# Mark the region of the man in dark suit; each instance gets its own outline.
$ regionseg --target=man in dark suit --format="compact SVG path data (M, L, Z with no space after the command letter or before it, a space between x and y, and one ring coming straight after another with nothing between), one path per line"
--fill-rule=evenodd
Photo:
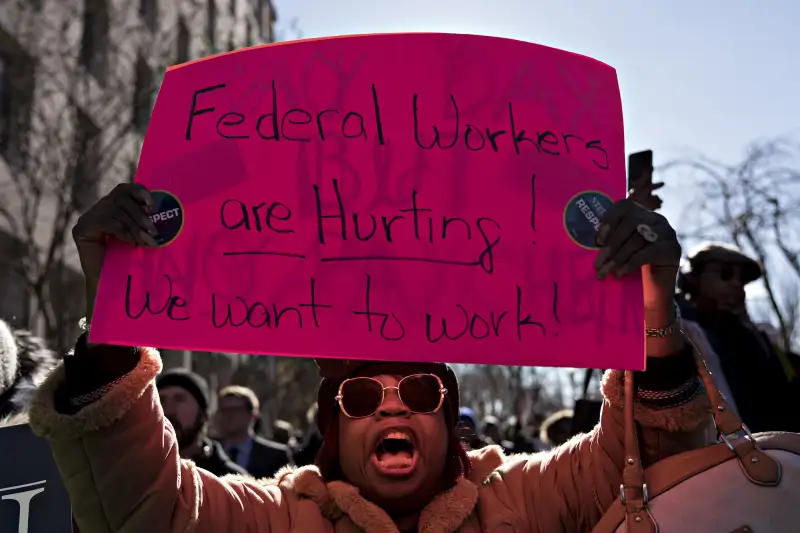
M220 439L229 458L247 470L250 475L257 478L271 478L280 468L293 463L292 453L289 447L256 435L253 429L260 412L259 400L251 389L239 386L229 386L220 391L218 407L215 420Z

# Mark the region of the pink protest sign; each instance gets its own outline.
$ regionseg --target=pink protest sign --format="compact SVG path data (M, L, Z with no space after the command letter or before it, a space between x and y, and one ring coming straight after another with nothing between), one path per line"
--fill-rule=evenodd
M163 247L137 250L118 243L107 252L91 333L94 342L222 352L448 362L643 369L644 351L641 281L638 276L616 282L596 280L594 238L599 216L626 191L622 112L615 69L579 55L514 40L451 34L390 34L319 39L252 48L170 69L164 78L142 153L136 180L155 192L159 205L154 215Z

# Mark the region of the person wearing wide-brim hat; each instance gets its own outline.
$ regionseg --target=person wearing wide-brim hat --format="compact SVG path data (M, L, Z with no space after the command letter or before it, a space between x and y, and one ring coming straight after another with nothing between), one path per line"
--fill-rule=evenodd
M800 410L784 409L788 405L800 405L800 382L796 375L800 367L800 357L773 345L770 336L752 321L747 310L745 287L763 277L764 272L762 264L737 247L721 243L703 243L689 253L686 272L681 274L679 285L686 298L683 308L684 318L697 324L708 342L704 355L723 393L752 431L800 431Z
M744 287L763 277L763 268L761 264L737 247L722 243L703 243L695 248L688 256L688 271L682 275L681 287L694 301L695 307L705 310L714 309L735 312L746 312Z
M314 466L284 469L272 479L215 476L179 456L174 429L164 417L153 381L162 366L158 353L153 349L88 344L85 334L78 341L74 352L42 387L30 415L33 430L49 439L83 533L151 530L244 533L484 533L513 530L534 533L568 533L591 530L619 494L623 467L635 459L625 457L623 372L607 371L603 383L604 405L598 427L549 453L506 457L497 445L468 453L458 436L460 399L458 379L448 364L339 360L318 360L322 381L318 389L316 422L324 441ZM692 351L681 334L673 300L681 251L675 232L664 217L625 199L612 205L599 227L595 274L601 279L642 272L646 334L647 371L635 373L635 413L640 448L647 463L704 445L711 407L699 380ZM139 246L155 246L147 212L153 205L151 194L138 184L120 186L83 215L73 231L87 283L88 321L109 236Z

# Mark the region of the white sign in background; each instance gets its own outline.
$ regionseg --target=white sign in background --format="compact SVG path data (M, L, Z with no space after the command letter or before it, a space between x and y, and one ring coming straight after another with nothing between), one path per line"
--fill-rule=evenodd
M49 443L45 440L34 435L27 424L0 428L0 533L72 533L72 518L69 498L51 454Z

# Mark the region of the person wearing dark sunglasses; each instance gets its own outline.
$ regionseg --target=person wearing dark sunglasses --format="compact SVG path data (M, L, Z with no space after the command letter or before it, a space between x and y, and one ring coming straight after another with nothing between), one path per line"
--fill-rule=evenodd
M720 243L703 243L689 254L687 271L681 274L680 285L698 311L706 313L729 313L745 317L747 312L745 302L745 286L761 278L763 273L759 263L734 246Z
M520 530L532 533L568 533L591 530L619 494L624 468L636 470L658 460L705 444L710 409L674 304L675 284L681 252L676 233L664 217L629 200L621 200L609 208L599 225L594 275L601 279L642 272L647 370L635 374L637 433L645 465L625 456L623 422L624 372L608 371L603 382L604 403L598 427L547 453L506 457L498 445L467 452L459 437L459 384L448 364L320 359L316 422L323 440L314 466L281 470L272 480L215 476L179 456L174 429L164 416L153 381L163 364L153 349L89 344L84 332L73 353L39 390L30 418L35 432L49 439L83 533L159 531L213 533L477 533ZM150 193L138 184L120 185L82 216L73 231L86 281L88 330L105 250L110 237L139 246L154 246L153 229L146 214L154 207ZM629 501L644 497L646 487L625 488Z
M800 409L784 409L789 405L800 405L800 357L775 345L762 328L753 323L747 310L745 287L761 278L763 273L760 263L735 246L719 243L703 243L688 255L688 269L680 275L679 286L683 294L682 309L685 318L694 322L699 326L711 349L706 351L706 359L718 379L720 387L751 431L800 431Z

